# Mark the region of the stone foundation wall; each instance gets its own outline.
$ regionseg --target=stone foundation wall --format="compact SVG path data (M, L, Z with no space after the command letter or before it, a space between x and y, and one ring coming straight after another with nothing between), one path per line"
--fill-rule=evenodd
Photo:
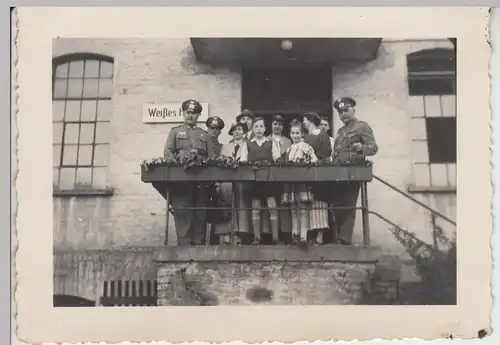
M258 247L251 246L235 248L228 247L182 248L169 248L162 250L158 256L158 304L162 306L171 305L248 305L257 304L280 305L342 305L357 304L363 297L362 288L368 281L375 268L377 251L369 248L351 248L332 246L317 247L304 251L295 247L281 246Z

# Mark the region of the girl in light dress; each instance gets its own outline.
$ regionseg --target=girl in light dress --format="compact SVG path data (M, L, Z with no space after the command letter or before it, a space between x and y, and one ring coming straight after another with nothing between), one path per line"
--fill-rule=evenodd
M295 184L285 184L281 202L290 207L292 216L292 240L294 244L299 244L307 241L307 232L311 230L310 221L311 213L310 209L313 201L313 196L310 187L306 184L300 182ZM285 155L286 162L296 162L313 163L317 161L317 158L312 147L303 140L304 132L304 128L301 122L294 120L290 125L290 136L292 140L292 145L286 150Z
M234 227L235 239L235 244L246 244L251 243L252 230L247 210L242 210L238 209L236 212L236 218L224 227L221 227L216 233L219 237L219 244L231 244L231 227ZM234 138L227 144L223 144L220 157L223 159L229 159L241 161L241 155L246 149L246 141L245 136L248 131L247 123L241 122L236 122L231 125L228 134ZM248 207L243 196L243 185L240 183L235 183L234 198L236 202L236 208L243 208ZM232 201L233 183L221 183L221 191L224 199Z
M272 244L280 244L279 237L279 226L278 211L272 208L277 208L276 195L276 184L269 182L252 182L244 185L244 192L251 198L252 210L252 221L254 236L253 244L260 244L262 240L261 235L261 223L267 212L262 212L259 208L268 206L269 210L272 239ZM255 162L270 161L274 161L281 157L279 144L276 141L264 136L266 129L264 119L258 116L253 123L253 137L247 141L241 156L241 161Z

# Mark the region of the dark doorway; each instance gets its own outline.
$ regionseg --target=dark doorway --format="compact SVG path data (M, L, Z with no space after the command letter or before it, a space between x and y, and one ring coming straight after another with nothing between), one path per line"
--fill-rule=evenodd
M258 116L263 116L266 120L267 135L271 133L271 119L276 113L281 115L286 119L284 134L288 136L289 132L289 124L293 118L297 118L301 114L305 112L314 111L329 118L331 127L333 128L332 117L332 71L331 66L321 66L319 67L298 67L276 68L244 68L242 75L242 109L250 109Z

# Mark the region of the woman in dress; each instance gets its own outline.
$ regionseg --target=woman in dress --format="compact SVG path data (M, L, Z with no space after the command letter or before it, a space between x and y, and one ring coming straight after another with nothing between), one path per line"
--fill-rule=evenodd
M307 241L307 233L311 230L310 223L310 210L313 200L313 196L309 185L300 183L288 184L284 185L284 192L281 200L282 204L290 206L292 217L292 240L294 244L300 244ZM285 157L285 162L296 162L300 161L306 163L313 163L317 161L317 158L312 147L303 140L304 132L303 124L295 119L290 125L290 136L292 140L292 145L286 150Z
M325 184L321 183L313 183L313 193L314 199L311 212L311 227L316 234L315 238L311 239L311 242L318 244L323 244L323 234L329 230L328 210L328 206L331 202L332 197L330 192L330 188L325 188ZM308 133L304 137L304 141L312 147L319 161L327 162L331 162L332 151L329 137L327 132L321 130L319 127L321 123L321 118L317 113L312 112L303 114L302 119L303 124Z
M232 203L233 198L232 193L234 192L234 200L236 201L236 219L232 219L232 222L223 227L221 225L216 233L219 237L219 243L224 244L230 244L231 240L230 235L231 231L231 227L234 227L235 237L236 244L248 244L252 242L252 230L250 225L250 221L247 210L241 210L237 209L247 207L243 195L243 186L240 182L235 184L235 189L233 192L233 187L232 183L221 183L221 189L224 200L228 200ZM244 137L248 130L246 123L242 122L240 123L236 122L231 125L228 134L234 138L228 143L222 146L220 158L226 160L230 160L241 161L242 152L246 150L246 141Z

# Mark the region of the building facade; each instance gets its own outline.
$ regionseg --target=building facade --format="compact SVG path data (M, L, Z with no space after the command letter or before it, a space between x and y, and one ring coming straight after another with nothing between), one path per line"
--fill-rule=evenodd
M78 296L96 301L101 293L103 281L113 279L155 279L156 271L150 252L155 248L163 246L166 207L164 200L151 186L140 181L140 164L142 160L162 156L167 133L176 123L147 123L144 114L148 105L182 102L186 99L195 99L209 105L205 115L221 117L229 125L244 107L264 116L278 112L290 116L305 111L317 111L330 118L334 133L342 125L331 105L336 98L346 96L355 98L357 116L372 126L380 151L373 158L375 175L445 216L455 220L456 198L456 77L454 45L449 39L369 40L338 44L335 38L325 43L290 40L291 45L270 38L258 48L238 42L226 43L222 40L162 39L139 39L56 39L53 43L53 76L54 294ZM375 179L368 187L369 208L432 245L434 240L431 214L428 210ZM403 256L404 249L389 231L391 225L376 216L370 215L371 243L387 252ZM295 58L281 60L266 53L266 46L277 45L277 54L285 54L302 49ZM354 241L362 244L361 217L357 218ZM438 219L436 224L451 236L455 228ZM169 240L175 241L174 223L171 219ZM225 129L219 139L226 143L229 138ZM232 54L234 45L239 45L240 54ZM341 54L351 48L353 56Z

